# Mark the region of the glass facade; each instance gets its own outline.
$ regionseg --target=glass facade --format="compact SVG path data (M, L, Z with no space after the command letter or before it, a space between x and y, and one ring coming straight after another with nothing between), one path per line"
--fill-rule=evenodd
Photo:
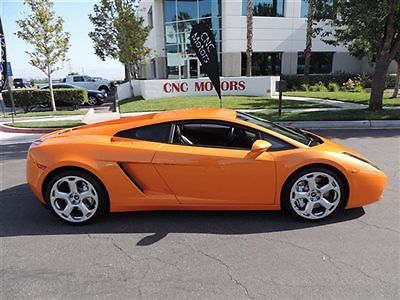
M254 52L252 56L252 76L281 75L281 62L282 52ZM242 53L241 64L241 75L244 76L246 75L246 71L247 57L246 53Z
M332 52L313 52L311 53L310 64L310 74L328 74L332 73L333 54L335 54ZM304 57L304 53L302 52L298 52L298 59L297 74L303 74L304 72L304 64L305 62Z
M219 57L221 57L221 0L164 0L164 13L165 35L165 46L167 57L167 78L196 78L204 76L204 72L198 61L194 52L191 48L190 41L190 34L193 24L200 22L208 24L213 32L216 40Z
M335 17L336 15L336 11L335 7L334 0L321 0L316 3L318 7L317 8L318 14L320 15L314 16L318 19L331 19ZM301 8L300 17L305 18L307 18L309 3L308 5L308 0L301 0Z
M252 1L253 7L253 16L275 17L284 17L284 0L254 0ZM242 0L242 15L246 17L247 5L247 0Z

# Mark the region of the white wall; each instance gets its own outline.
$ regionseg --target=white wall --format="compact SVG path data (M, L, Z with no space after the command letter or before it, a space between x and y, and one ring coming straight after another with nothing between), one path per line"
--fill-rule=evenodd
M254 29L253 52L282 52L282 74L297 74L297 52L304 52L306 32L306 19L300 17L301 11L301 0L285 0L285 17L254 17ZM242 15L242 0L221 0L222 50L223 54L222 65L224 76L239 76L241 72L241 60L240 53L246 51L246 17ZM146 45L156 51L158 56L157 63L157 78L166 78L166 61L164 31L163 0L141 0L140 4L139 13L147 21L147 13L150 7L153 7L153 16L154 28L151 32ZM330 52L335 52L332 72L345 72L349 73L366 72L374 71L365 60L361 61L349 55L347 50L342 46L335 47L326 44L318 37L313 39L312 51L319 52L325 51ZM145 74L145 78L152 78L151 69L147 65ZM396 65L393 61L389 69L389 73L396 71Z
M185 96L216 96L216 92L212 87L211 83L208 78L203 78L199 79L179 80L133 80L134 90L135 96L141 96L145 99L163 98ZM264 76L262 77L222 77L221 80L222 95L261 96L270 97L278 95L275 91L275 82L280 78L277 76ZM118 99L121 100L132 97L131 90L128 82L117 87Z
M164 25L163 4L163 0L142 0L139 7L138 11L138 15L144 18L144 25L146 26L150 25L148 18L148 12L152 7L153 17L153 29L150 31L149 36L145 44L146 47L153 49L152 57L156 59L158 63L156 63L156 72L158 77L162 76L166 76L165 63L165 58L166 54L165 52ZM152 70L149 64L143 67L143 77L149 78L153 77Z

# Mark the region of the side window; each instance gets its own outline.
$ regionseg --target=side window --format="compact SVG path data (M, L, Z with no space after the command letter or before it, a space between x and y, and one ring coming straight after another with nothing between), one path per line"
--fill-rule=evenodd
M206 123L197 122L195 123L189 123L177 124L175 129L173 142L176 144L193 145L197 146L230 148L239 149L251 149L252 145L257 138L257 134L255 133L230 124L221 124L208 122Z
M265 133L261 132L260 133L260 138L263 140L268 141L272 145L269 149L268 151L278 151L291 149L295 148L295 147L277 138Z
M164 143L168 143L169 141L171 129L171 123L161 123L163 124L150 125L131 129L119 132L114 136L131 139L135 139L149 141Z
M74 76L73 79L74 82L83 82L84 80L82 76Z

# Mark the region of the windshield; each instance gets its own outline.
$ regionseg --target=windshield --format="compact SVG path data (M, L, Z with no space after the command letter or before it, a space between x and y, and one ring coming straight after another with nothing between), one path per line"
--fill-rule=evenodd
M237 112L237 119L251 123L265 128L276 132L303 144L311 146L311 145L320 143L320 141L316 140L313 136L303 132L299 129L289 128L267 120L260 118L254 116L246 113L241 112Z

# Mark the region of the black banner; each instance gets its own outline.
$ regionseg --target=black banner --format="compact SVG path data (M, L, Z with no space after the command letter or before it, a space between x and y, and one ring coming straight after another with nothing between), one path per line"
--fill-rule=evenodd
M5 39L3 29L1 17L0 18L0 41L1 51L0 56L1 60L0 69L1 72L0 77L0 91L4 89L5 89L7 82L7 77L8 72L7 68L6 49Z
M201 63L210 79L220 99L221 99L220 74L219 73L218 57L215 39L213 34L210 29L205 23L200 23L193 25L192 30L190 36L191 45Z

